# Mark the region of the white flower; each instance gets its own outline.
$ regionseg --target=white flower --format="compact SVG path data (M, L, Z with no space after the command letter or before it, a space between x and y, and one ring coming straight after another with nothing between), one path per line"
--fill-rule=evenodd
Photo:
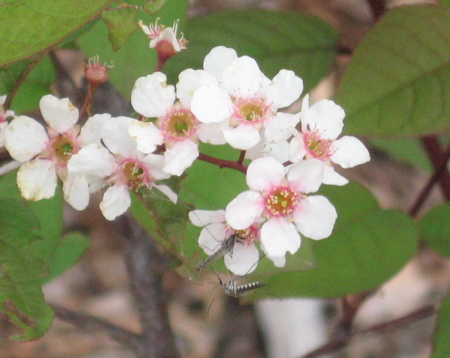
M290 114L277 111L288 106L298 99L303 89L303 81L291 71L281 70L271 81L262 73L254 59L247 56L236 57L234 50L223 47L216 47L206 57L204 63L204 69L212 73L218 81L218 85L210 84L201 87L193 94L191 109L201 123L217 123L226 121L228 126L222 130L225 139L232 147L246 151L261 142L261 131L268 142L276 142L287 139L292 135L291 130L299 121L299 114Z
M159 72L138 79L132 92L131 100L134 108L137 112L147 117L158 117L155 123L136 120L132 122L128 131L130 136L136 140L138 149L146 154L152 153L158 145L165 144L166 150L164 154L165 162L163 170L172 175L181 175L193 162L199 155L198 147L199 137L208 140L216 137L209 133L213 130L200 123L190 110L191 94L201 84L216 80L212 75L203 71L185 70L180 75L180 80L177 86L177 90L180 101L176 99L174 86L166 85L166 76Z
M151 39L149 46L150 48L154 48L157 50L159 58L167 59L184 49L186 49L186 44L187 42L184 38L183 33L177 40L178 20L174 23L173 27L166 27L163 25L158 25L158 18L155 23L148 26L144 25L142 21L139 21L139 25L147 36Z
M290 143L290 159L293 163L303 159L315 158L325 163L324 170L324 177L323 184L344 185L349 181L334 171L331 163L339 164L342 168L350 168L366 162L370 160L370 156L368 151L362 142L353 136L345 136L339 139L336 138L341 134L343 126L343 120L345 116L344 110L339 106L330 100L322 100L309 107L308 103L309 99L306 95L302 103L301 119L301 133L296 134Z
M71 156L79 151L82 145L89 143L96 138L92 131L98 129L106 118L101 116L97 116L88 120L86 129L79 135L80 130L76 123L78 119L78 111L67 98L59 99L51 95L45 95L40 102L40 109L45 121L48 125L47 131L38 121L26 116L19 116L10 122L5 132L5 146L12 157L16 160L24 163L19 170L17 176L17 182L23 197L28 200L38 200L52 197L55 191L58 176L63 182L63 190L67 201L77 210L82 210L88 205L89 195L83 188L88 187L84 178L72 177L67 174L67 163Z
M190 221L196 226L203 227L198 240L199 245L209 257L221 249L224 241L229 240L232 235L236 238L232 249L226 252L224 256L224 261L227 268L235 274L243 276L252 272L256 269L259 258L259 253L257 248L254 243L258 239L259 231L255 226L247 230L237 231L230 228L225 221L225 210L212 211L202 210L194 210L189 213Z
M308 196L307 194L317 191L321 184L323 177L323 164L317 160L301 161L286 168L272 157L263 157L252 162L248 168L246 180L250 189L238 195L226 208L226 220L233 229L240 230L247 228L256 222L263 223L261 229L261 243L269 258L280 266L287 251L293 254L299 249L301 242L300 233L312 239L319 240L327 237L331 234L337 215L334 206L324 196Z
M6 101L7 96L5 94L4 96L0 96L0 148L4 146L4 137L6 128L8 124L7 119L10 117L14 117L15 115L14 111L10 110L4 110L4 104Z
M100 208L106 219L112 220L126 211L131 204L129 189L137 190L141 186L153 187L161 191L173 202L177 202L177 196L168 186L155 184L156 180L167 179L170 175L161 170L165 160L162 156L152 154L146 155L138 151L136 143L128 134L128 128L134 119L126 117L109 118L103 126L101 132L101 138L106 148L98 143L90 144L84 147L76 154L71 157L68 163L68 169L71 174L85 176L89 181L91 191L100 189L103 185L109 185L103 196Z

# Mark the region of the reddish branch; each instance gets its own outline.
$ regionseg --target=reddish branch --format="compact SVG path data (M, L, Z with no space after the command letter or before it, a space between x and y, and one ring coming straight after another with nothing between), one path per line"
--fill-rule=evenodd
M448 150L446 154L442 149L437 136L433 135L434 136L426 136L422 138L422 143L426 151L428 156L434 167L436 171L442 170L442 165L448 161ZM440 186L446 198L446 200L450 200L450 174L445 170L439 178Z
M231 161L217 158L206 155L207 154L200 153L198 159L209 163L217 165L220 168L229 168L237 170L245 174L246 174L247 169L247 165L241 164L240 159L236 162L237 161Z

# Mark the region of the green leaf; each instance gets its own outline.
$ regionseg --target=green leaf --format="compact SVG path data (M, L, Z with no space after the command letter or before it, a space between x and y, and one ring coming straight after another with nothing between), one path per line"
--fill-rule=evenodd
M424 242L441 255L450 257L450 203L444 204L434 208L424 216L420 222L420 226L422 231L422 238Z
M119 8L109 11L104 11L101 15L101 17L107 26L109 31L109 35L108 37L112 45L113 51L116 51L122 47L126 42L132 34L139 26L133 21L139 11L133 7L122 7L124 8Z
M325 22L315 17L291 12L270 11L269 10L237 10L215 13L190 19L187 23L185 33L188 40L187 49L178 54L168 61L164 71L170 75L170 81L174 82L181 71L187 68L202 68L204 56L214 47L221 45L233 48L237 51L239 56L248 55L255 58L263 71L268 77L273 77L282 68L292 70L299 76L303 78L306 92L313 88L318 82L326 76L334 59L338 38L336 32Z
M63 236L60 240L49 265L49 275L44 278L43 284L58 276L75 264L83 255L90 245L89 239L84 235L78 232L74 232Z
M57 1L49 0L23 0L1 4L0 9L0 31L2 38L0 45L0 66L27 58L56 44L72 33L83 27L85 23L94 19L105 8L110 4L113 0L61 0Z
M146 2L145 0L142 6L143 10L153 15L157 13L162 7L165 4L166 0L147 0Z
M149 40L143 31L137 31L133 33L123 47L115 52L112 49L110 44L107 40L108 36L108 30L106 25L102 22L98 22L91 30L77 40L77 43L89 58L94 56L99 55L102 62L113 62L115 67L108 72L109 78L111 82L120 92L125 98L130 98L131 91L137 78L153 73L156 66L156 51L149 48ZM181 29L186 12L187 0L173 0L166 3L157 16L151 16L143 11L140 11L136 17L147 25L155 21L158 16L160 18L159 23L170 27L176 19L181 19L180 26Z
M22 330L21 334L11 337L16 340L32 340L41 337L48 329L52 321L53 311L45 303L40 284L44 271L43 261L36 257L32 245L38 237L33 233L38 229L39 223L33 212L19 201L12 199L0 199L0 310L6 312L11 320Z
M449 128L450 110L450 42L450 8L437 6L405 6L391 10L379 21L375 28L364 40L355 52L341 85L337 100L346 112L346 132L350 134L392 137L417 136L440 132Z
M55 82L55 70L53 64L48 56L45 56L31 71L19 88L14 97L11 107L16 113L24 113L29 112L38 108L40 99L45 95L51 92L49 87ZM16 63L12 65L19 64Z
M283 273L273 276L266 281L265 291L278 296L325 297L323 298L336 297L361 292L373 289L390 278L403 267L408 260L415 254L417 247L418 235L415 223L411 218L401 212L390 210L381 210L371 194L353 182L343 187L326 187L320 191L336 206L338 217L332 236L324 240L313 242L313 250L316 260L316 265L313 269L306 271ZM264 298L264 294L256 293L250 299Z
M437 327L433 337L433 341L434 349L431 358L446 358L450 357L450 339L449 341L450 333L450 298L448 295L444 300L439 310L437 321Z

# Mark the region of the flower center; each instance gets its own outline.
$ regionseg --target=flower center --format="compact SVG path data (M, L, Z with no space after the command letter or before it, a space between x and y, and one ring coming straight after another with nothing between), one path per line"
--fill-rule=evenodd
M53 141L52 146L53 151L55 159L59 162L62 163L67 163L67 162L75 152L75 146L72 140L68 138L63 135L60 135Z
M145 184L145 170L139 163L133 162L127 162L123 164L122 165L122 172L126 180L129 187L135 189L139 188L141 185Z
M289 187L274 187L269 195L265 198L265 207L266 211L271 215L269 216L283 217L287 216L293 213L296 208L300 198L300 194L296 192L293 188Z
M261 119L264 114L264 109L260 104L252 103L250 102L240 107L239 111L243 119L244 119L249 122L253 122L258 121Z
M193 114L188 110L183 109L173 112L166 120L161 129L166 132L167 136L171 137L171 139L178 140L183 139L190 136L194 133L196 129L198 124L197 120Z
M304 133L303 138L304 136L304 141L308 149L310 154L315 158L320 159L326 159L333 154L333 150L332 145L334 140L325 139L321 139L319 134L316 131L312 132Z

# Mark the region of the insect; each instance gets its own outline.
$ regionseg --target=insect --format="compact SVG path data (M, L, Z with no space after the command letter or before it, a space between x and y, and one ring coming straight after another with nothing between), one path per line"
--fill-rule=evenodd
M206 258L203 262L198 265L197 270L198 271L213 263L222 257L229 253L231 253L235 244L239 239L243 239L239 234L235 233L231 235L227 238L227 239L223 241L219 249L213 253L213 254Z
M237 284L235 279L230 279L228 282L224 283L218 274L214 271L213 271L217 277L226 295L237 298L246 294L250 291L255 290L257 289L265 286L265 284L258 281L257 281L242 285Z

